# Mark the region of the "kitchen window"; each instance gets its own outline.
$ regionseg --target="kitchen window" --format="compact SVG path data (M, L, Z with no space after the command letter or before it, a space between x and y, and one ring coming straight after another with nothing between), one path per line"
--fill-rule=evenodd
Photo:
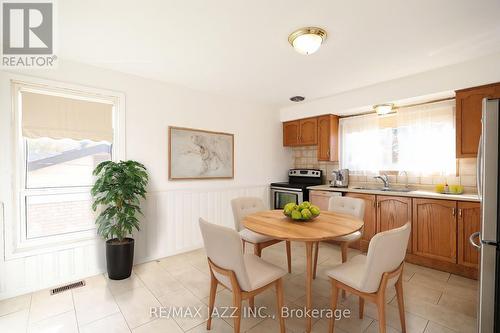
M405 171L419 176L432 175L452 175L456 173L454 100L435 103L405 108L399 108L396 113L383 116L373 114L343 118L340 121L340 140L341 144L340 163L342 168L347 168L358 174L371 174L383 171Z
M95 217L91 207L90 189L93 182L92 172L96 165L103 161L115 159L119 156L118 133L118 117L119 97L103 95L70 89L56 88L14 82L14 105L16 124L17 149L15 168L17 176L17 193L15 203L19 212L17 225L12 229L16 246L14 250L22 250L59 244L70 241L73 245L75 241L96 239Z

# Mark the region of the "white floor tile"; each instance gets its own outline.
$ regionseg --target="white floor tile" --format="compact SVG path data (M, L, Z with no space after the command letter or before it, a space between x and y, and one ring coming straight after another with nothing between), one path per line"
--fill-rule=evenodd
M54 295L50 295L50 291L46 288L45 290L39 291L32 294L32 297L29 318L31 323L35 323L41 320L60 314L73 310L74 310L73 300L71 291L67 291Z
M77 318L79 325L84 325L96 320L106 317L119 311L118 307L111 292L107 288L104 287L100 288L88 289L87 291L75 293L73 297L76 311Z
M151 315L151 308L161 306L161 305L149 290L143 287L139 287L125 293L116 296L116 301L129 327L132 329L144 324L154 319Z
M111 315L90 323L86 325L80 327L80 333L129 333L130 331L124 318L120 312L115 314Z
M61 314L45 319L33 324L31 324L28 330L29 333L78 333L78 327L74 311L71 311Z

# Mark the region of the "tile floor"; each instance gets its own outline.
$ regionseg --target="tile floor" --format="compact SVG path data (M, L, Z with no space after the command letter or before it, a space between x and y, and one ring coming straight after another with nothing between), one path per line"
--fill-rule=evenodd
M99 275L86 279L87 286L50 297L48 290L39 291L0 302L0 333L33 332L86 332L138 332L188 332L192 333L205 332L206 305L208 301L209 283L208 268L204 251L200 249L195 251L135 266L131 278L120 281L109 280L105 275ZM407 328L407 332L443 333L454 332L475 332L477 282L454 275L406 263L404 273L404 286ZM292 274L286 276L284 284L286 306L290 308L299 308L305 305L305 250L299 243L292 246ZM352 310L352 318L339 320L336 325L336 333L378 332L377 310L372 304L366 303L364 319L357 319L358 299L350 295L340 303L340 308ZM313 284L313 298L315 307L328 307L330 288L325 272L340 261L339 247L322 243L319 259L318 277ZM189 306L203 308L201 317L185 318L155 319L150 316L150 307ZM255 333L278 332L278 322L270 318L247 318L242 321L242 331ZM387 292L387 333L401 331L394 289ZM286 258L283 244L277 244L263 250L263 258L285 268ZM275 297L272 289L256 297L256 306L265 306L267 315L275 313ZM214 319L212 332L232 332L232 319ZM305 320L296 318L286 319L287 332L303 332ZM216 306L231 305L231 293L226 289L219 288L216 300ZM327 319L313 320L313 332L327 332L328 324ZM350 249L349 256L357 255L357 251Z

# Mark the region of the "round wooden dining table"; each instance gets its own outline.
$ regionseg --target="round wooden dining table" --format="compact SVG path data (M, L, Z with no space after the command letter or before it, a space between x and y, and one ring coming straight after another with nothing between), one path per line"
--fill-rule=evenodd
M312 309L313 251L313 245L317 242L334 239L334 238L350 234L359 230L363 227L363 221L347 214L343 214L325 211L311 221L303 222L297 222L292 220L284 215L282 210L269 210L248 215L244 220L244 226L250 230L263 235L282 240L304 242L306 251L306 311ZM306 316L306 332L310 333L312 325L312 320L311 316Z

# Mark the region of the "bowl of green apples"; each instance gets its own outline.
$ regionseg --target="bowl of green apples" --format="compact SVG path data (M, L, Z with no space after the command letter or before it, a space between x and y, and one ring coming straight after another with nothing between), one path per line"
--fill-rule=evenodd
M315 218L320 215L320 211L318 207L314 205L311 205L309 201L305 201L297 205L297 204L293 203L289 203L285 205L283 211L284 215L294 221L300 221L304 222L309 221Z

